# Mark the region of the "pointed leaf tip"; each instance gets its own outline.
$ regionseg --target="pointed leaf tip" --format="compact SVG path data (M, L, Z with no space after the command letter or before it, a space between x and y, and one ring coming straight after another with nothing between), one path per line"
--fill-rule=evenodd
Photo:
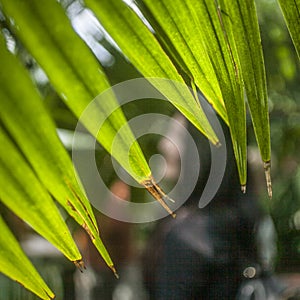
M163 207L174 219L176 216L175 212L174 214L173 212L165 202L166 199L172 202L174 202L175 201L165 194L165 193L155 181L153 177L150 177L150 178L140 183L147 189L147 190Z
M82 274L83 272L83 270L87 268L86 267L83 261L84 260L77 260L75 261L74 262L75 266L79 269Z
M114 275L116 278L117 279L121 278L119 276L119 275L116 270L114 266L115 265L110 265L112 266L109 266L112 271L113 271Z
M245 195L246 191L246 185L241 185L241 189L242 193L244 193Z
M272 196L272 189L271 172L271 161L266 161L268 162L264 162L264 166L266 182L267 186L268 195L271 200Z

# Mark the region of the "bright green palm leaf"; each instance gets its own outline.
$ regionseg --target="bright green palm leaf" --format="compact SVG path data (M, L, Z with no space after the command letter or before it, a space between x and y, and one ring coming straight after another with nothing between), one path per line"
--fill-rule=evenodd
M184 63L187 72L206 98L213 106L218 113L227 124L227 116L218 80L215 73L214 69L204 44L200 37L200 33L202 29L196 18L192 18L191 15L194 12L190 10L185 1L177 0L167 1L169 0L159 0L157 1L147 0L142 1L147 7L153 17L149 20L155 20L154 29L157 22L168 38L168 43L172 43L173 47L176 49L176 53L173 53L174 59L179 56ZM157 32L159 36L162 31Z
M0 214L0 258L0 272L4 273L7 276L23 285L23 286L37 295L42 299L53 299L54 295L53 293L46 284L40 276L34 267L28 259L15 238L5 223Z
M249 1L237 0L239 1L220 0L222 16L227 32L231 32L236 46L240 63L242 75L244 83L256 138L260 151L262 159L265 165L268 188L269 195L271 196L270 164L271 156L270 130L269 121L268 103L265 70L259 30L255 4L253 0Z
M14 19L16 33L44 70L56 90L75 115L79 118L90 102L102 92L110 88L109 83L99 63L87 46L74 31L60 4L53 0L46 0L42 3L38 0L23 1L19 0L1 0L4 12ZM108 152L110 152L129 174L139 182L150 178L151 173L143 154L128 125L126 120L112 92L100 105L95 105L96 110L86 118L82 119L85 127L92 133ZM100 118L106 120L101 129L96 126ZM113 142L119 150L113 152L112 146ZM123 135L116 134L122 126ZM107 114L116 109L110 116Z
M28 160L40 180L49 191L78 223L86 229L101 254L108 265L113 268L112 262L103 244L100 239L97 224L89 202L79 185L76 176L72 163L66 151L60 141L57 135L55 125L49 115L44 106L41 98L33 84L27 72L17 59L6 48L3 38L1 36L0 41L0 56L2 60L0 72L1 99L0 106L0 116L2 121Z
M169 100L203 133L215 144L218 142L217 138L210 125L199 103L185 86L184 81L177 71L175 67L154 36L151 32L132 10L124 3L120 0L105 0L101 1L89 0L85 0L86 4L90 7L99 19L101 23L118 45L122 51L142 74L145 77ZM160 84L160 82L149 78L164 78L173 80L182 84L180 87L171 83Z
M278 0L286 22L288 28L291 36L298 55L298 56L300 60L300 1L298 0Z
M194 0L185 0L191 12L191 18L195 18L200 25L202 30L199 32L200 38L204 43L207 52L219 82L220 87L227 113L232 142L242 188L244 190L246 182L246 171L247 167L246 160L246 112L243 89L243 85L237 52L230 33L226 33L221 15L216 1L206 0L202 1Z
M0 129L0 143L4 150L0 156L0 180L2 184L0 192L0 197L1 201L23 220L30 224L35 230L49 241L58 249L70 260L76 263L81 260L81 256L73 240L69 231L48 191L43 187L27 163L11 141L1 126ZM0 97L3 102L4 96L0 91Z

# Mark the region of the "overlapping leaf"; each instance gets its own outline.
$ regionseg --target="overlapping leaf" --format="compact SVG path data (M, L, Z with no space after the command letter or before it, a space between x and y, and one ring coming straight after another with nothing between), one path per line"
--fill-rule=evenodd
M108 81L97 60L87 46L74 31L60 4L55 1L47 0L42 3L37 0L22 1L18 0L1 0L4 12L14 19L15 25L13 29L47 74L52 84L70 109L79 118L90 102L100 93L110 88ZM88 117L83 120L85 127L92 133L108 152L112 153L112 143L114 142L119 151L114 151L114 157L128 172L135 179L139 182L143 181L150 177L151 173L141 150L133 135L121 110L113 94L107 94L106 101L99 105L95 105L95 110ZM107 120L100 129L97 125L99 119ZM122 126L123 135L116 134ZM111 111L115 111L110 116Z
M157 32L157 38L167 36L167 40L162 39L167 48L171 43L176 51L171 51L172 57L176 60L180 59L185 65L181 68L186 71L208 100L227 124L227 114L225 110L224 103L220 89L219 82L208 54L200 34L202 29L200 23L196 19L191 17L191 12L185 1L178 0L170 1L158 1L144 0L142 4L146 5L146 16L151 24Z
M220 0L220 9L226 30L232 37L232 43L235 43L240 63L241 71L244 83L256 138L260 151L262 159L265 164L266 175L269 195L272 196L271 186L270 169L271 151L268 103L265 70L259 30L255 4L254 1L246 1L240 0L236 1L224 0Z
M87 0L86 3L94 12L102 24L116 42L123 52L143 75L194 124L197 128L205 134L215 145L218 141L199 103L185 86L182 78L178 73L175 67L151 32L130 8L120 0L105 0L101 1ZM152 78L164 78L173 80L183 84L179 87L170 82L162 85Z
M288 28L291 36L298 55L298 56L300 60L300 1L298 0L278 0L285 19Z
M56 133L55 125L43 105L42 101L27 72L16 59L6 48L3 38L1 36L0 43L0 55L2 59L0 73L1 96L0 109L0 117L5 126L28 160L37 175L39 179L48 190L77 222L84 227L91 237L96 246L108 265L113 268L112 262L106 250L99 237L98 228L89 202L79 186L74 170L73 166L67 153L60 141Z
M226 108L233 147L237 163L241 185L245 187L246 181L246 120L244 96L243 91L242 78L240 73L239 62L236 51L227 34L219 11L215 1L204 1L188 0L186 2L190 9L193 17L199 22L202 29L200 33L211 62L219 82L221 91Z
M255 6L253 1L198 1L194 0L182 1L176 0L172 1L162 0L155 1L141 0L138 3L158 35L164 43L172 43L173 48L166 46L169 52L179 63L184 71L195 80L196 84L222 117L227 120L224 116L223 100L225 104L241 181L244 186L246 182L246 145L245 122L245 109L243 91L245 85L257 140L265 165L269 191L271 195L271 189L269 172L270 160L270 141L265 72Z
M0 271L12 279L24 285L27 289L31 291L37 295L42 299L48 300L55 298L53 293L42 279L21 248L18 242L10 231L0 215L0 246L0 257L1 255L0 264Z
M236 159L240 177L240 181L243 186L246 184L246 138L245 107L243 91L242 77L239 70L239 62L237 53L235 47L231 42L227 36L221 16L215 1L199 1L195 0L179 1L169 1L165 0L151 1L144 1L154 17L176 48L178 53L184 62L189 74L193 76L195 82L204 94L214 105L219 114L226 120L226 115L222 107L223 100L226 110Z
M48 193L38 180L29 166L5 132L0 126L0 143L5 151L1 151L0 162L0 179L3 184L0 191L0 197L1 201L23 220L30 224L37 232L43 236L63 253L69 260L77 262L81 260L81 256L71 236L69 231L58 210L55 204ZM5 96L0 91L0 97L3 101Z

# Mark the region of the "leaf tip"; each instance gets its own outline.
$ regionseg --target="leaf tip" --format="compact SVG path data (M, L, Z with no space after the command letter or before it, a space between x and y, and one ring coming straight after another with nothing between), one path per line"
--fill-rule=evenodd
M218 140L215 145L217 148L220 148L222 145L220 141Z
M175 201L165 194L165 193L155 181L153 177L151 176L147 179L140 183L147 189L147 190L162 206L174 219L177 216L173 212L165 202L166 199L172 202L174 202Z
M75 261L74 262L75 266L79 269L82 274L83 272L83 270L86 269L85 265L83 261L84 260L77 260Z
M242 185L241 186L241 190L244 195L246 192L246 185L244 184Z
M272 196L272 189L271 172L271 162L270 160L266 162L264 162L264 164L265 176L266 180L268 195L271 200Z
M110 265L109 268L113 271L114 275L116 278L117 279L119 279L120 278L118 273L117 272L115 267L113 266L115 265Z

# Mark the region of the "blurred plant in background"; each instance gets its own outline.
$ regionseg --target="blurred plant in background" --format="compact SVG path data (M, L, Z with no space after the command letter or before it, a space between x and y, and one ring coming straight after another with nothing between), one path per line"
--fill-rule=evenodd
M259 0L257 3L264 52L270 107L270 116L273 166L272 175L274 189L273 198L271 201L262 196L263 202L273 218L278 235L278 270L290 272L294 270L299 272L300 264L300 235L299 228L300 186L300 73L299 60L285 23L277 1L269 0Z

